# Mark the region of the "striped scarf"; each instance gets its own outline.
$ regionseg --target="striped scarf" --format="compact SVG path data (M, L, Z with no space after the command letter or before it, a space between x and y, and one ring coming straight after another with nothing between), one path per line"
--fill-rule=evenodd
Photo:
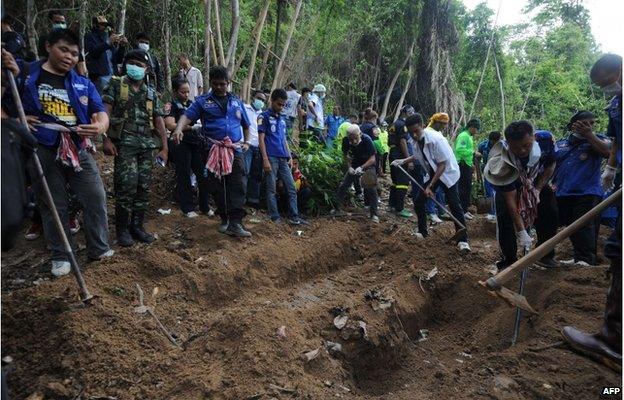
M538 211L537 207L539 203L539 192L534 185L534 181L538 174L540 167L539 160L540 152L536 153L532 151L528 165L523 167L521 160L509 151L510 157L519 172L519 177L521 184L518 195L518 210L522 218L525 228L532 226L537 216Z
M225 137L225 140L219 141L209 138L212 145L209 151L208 159L206 164L206 168L217 177L220 178L231 173L234 159L234 150L240 147L238 144L234 144L229 137Z

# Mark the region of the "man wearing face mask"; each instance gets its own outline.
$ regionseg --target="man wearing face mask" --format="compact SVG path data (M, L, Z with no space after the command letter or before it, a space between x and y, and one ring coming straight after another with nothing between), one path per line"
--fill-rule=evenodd
M610 144L606 137L593 133L593 127L596 119L594 114L588 111L579 111L573 115L567 127L568 135L556 143L556 155L557 165L553 179L561 223L567 226L575 221L603 200L604 193L600 181L601 165L603 160L609 156L610 150ZM570 236L574 255L573 259L559 262L565 265L588 266L597 264L597 247L598 231L600 224L600 216L595 221L585 226Z
M48 20L50 24L50 31L57 29L67 29L67 25L65 16L61 12L56 10L48 11ZM39 37L38 48L38 52L39 58L47 58L48 55L46 49L46 41L47 35L42 35Z
M104 91L103 100L111 119L110 129L103 139L103 149L105 154L115 156L114 183L116 230L118 244L125 247L132 246L135 240L149 244L155 240L154 236L146 232L144 226L144 219L149 203L149 195L155 149L160 149L155 159L164 165L167 161L168 149L163 107L153 88L146 85L145 78L149 65L148 55L143 50L132 50L125 55L123 66L126 75L119 77L114 77Z
M136 49L140 49L146 52L149 58L149 63L148 84L155 88L159 94L164 93L164 76L158 60L150 51L150 38L145 32L139 32L134 37Z
M260 202L260 187L262 179L262 160L259 147L258 126L257 122L258 118L265 108L266 104L266 96L262 91L256 90L252 94L252 99L251 104L245 104L245 110L249 123L249 148L244 152L245 162L245 168L247 183L246 201L248 205L255 208L259 208Z
M121 35L114 34L110 35L108 32L110 25L106 17L101 15L93 18L91 31L86 34L84 39L86 60L89 73L89 77L101 94L112 77L114 71L113 66L113 61L119 48L119 43L127 43L127 40Z
M505 139L498 142L490 151L488 161L484 170L484 177L494 186L495 194L498 240L502 255L502 259L496 263L496 269L500 271L514 263L518 257L517 252L519 247L525 252L529 251L533 240L528 233L531 226L535 226L539 245L556 234L557 224L557 210L553 192L548 183L555 169L554 140L548 131L535 131L531 123L527 121L516 121L507 126L504 133ZM540 264L546 267L555 267L554 251L541 259Z
M603 323L599 332L595 334L589 334L570 326L564 327L561 332L564 339L572 348L616 371L621 372L622 362L621 352L622 338L622 235L621 205L618 205L618 218L615 229L607 240L604 249L604 254L610 261L610 274L611 280L606 303ZM607 163L607 167L602 176L603 190L608 191L613 189L614 179L616 172L621 173L622 143L622 57L614 54L607 54L600 58L594 65L590 73L590 77L593 83L601 87L608 97L612 97L607 110L609 120L607 135L613 142Z

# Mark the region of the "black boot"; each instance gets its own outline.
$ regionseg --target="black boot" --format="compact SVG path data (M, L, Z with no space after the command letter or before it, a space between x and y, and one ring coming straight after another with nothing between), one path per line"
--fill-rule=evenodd
M128 247L133 246L134 242L130 234L128 229L129 219L129 212L121 207L116 207L115 215L116 235L118 244L123 247Z
M622 325L622 305L621 301L622 289L622 284L621 280L622 270L621 260L612 260L611 271L611 284L608 292L603 325L599 333L592 335L579 330L573 327L567 326L562 329L562 335L566 342L575 350L601 363L618 372L622 370L621 342L622 338L621 323Z
M133 238L141 242L147 243L151 243L155 241L155 237L145 231L143 224L144 220L144 211L135 211L132 213L132 217L130 229L130 233Z

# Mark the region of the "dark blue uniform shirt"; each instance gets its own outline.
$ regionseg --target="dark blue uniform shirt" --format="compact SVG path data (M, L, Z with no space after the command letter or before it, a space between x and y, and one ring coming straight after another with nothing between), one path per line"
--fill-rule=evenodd
M270 109L260 114L258 118L258 134L262 133L265 135L264 139L267 155L270 157L290 158L290 153L286 144L286 122L284 117Z
M225 106L224 108L210 90L208 93L198 96L185 113L186 117L193 121L201 119L202 125L202 133L205 137L220 141L225 139L225 137L229 137L233 143L240 142L243 138L241 127L245 128L249 128L249 121L242 102L239 98L227 92Z

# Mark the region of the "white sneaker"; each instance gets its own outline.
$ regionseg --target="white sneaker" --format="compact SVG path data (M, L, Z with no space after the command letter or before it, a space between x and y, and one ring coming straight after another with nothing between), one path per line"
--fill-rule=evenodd
M464 218L467 220L473 220L474 218L474 217L470 212L466 212L464 215Z
M376 215L374 215L370 217L371 221L371 222L375 223L379 223L380 221L378 216Z
M211 209L205 214L209 217L213 217L215 214L213 210Z
M113 257L115 253L116 252L112 249L109 249L109 250L101 254L98 258L100 260Z
M578 261L574 259L569 259L567 260L563 260L559 261L559 264L570 267L590 267L590 266L587 262L583 261Z
M199 216L200 215L195 212L196 211L192 211L185 214L188 218L195 218Z
M51 273L56 277L58 277L69 274L71 271L71 266L69 262L67 261L57 260L53 260L52 262L52 266Z
M415 231L411 234L418 240L420 240L424 239L424 237L420 232Z
M443 222L438 216L437 214L428 214L428 216L430 220L433 224L439 224Z
M487 214L486 219L489 222L496 223L497 220L496 215L491 214Z
M469 244L466 242L458 242L458 249L462 252L470 252L471 250Z

